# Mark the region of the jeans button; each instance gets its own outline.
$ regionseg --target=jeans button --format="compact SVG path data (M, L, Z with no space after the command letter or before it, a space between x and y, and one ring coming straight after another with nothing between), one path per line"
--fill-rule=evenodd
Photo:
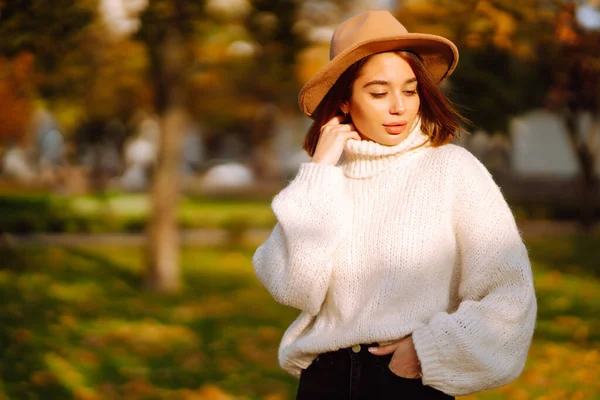
M359 345L356 345L352 346L352 351L355 353L359 353L361 350L361 346Z

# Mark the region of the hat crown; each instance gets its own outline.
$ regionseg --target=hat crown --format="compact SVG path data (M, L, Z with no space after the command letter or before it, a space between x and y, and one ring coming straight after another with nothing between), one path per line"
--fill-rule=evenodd
M377 10L362 13L343 22L335 31L332 38L330 46L330 61L345 50L362 42L382 38L408 34L407 30L388 10Z
M298 98L300 109L308 116L315 118L314 113L327 94L345 70L360 60L372 55L384 52L401 50L413 52L422 60L424 66L436 83L441 84L454 70L458 61L458 49L451 41L441 36L423 33L410 33L389 11L383 10L363 12L341 23L335 31L330 44L330 61L308 82L301 89Z

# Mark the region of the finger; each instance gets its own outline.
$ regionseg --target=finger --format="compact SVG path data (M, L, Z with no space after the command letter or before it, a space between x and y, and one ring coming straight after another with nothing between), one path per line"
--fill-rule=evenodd
M396 371L392 363L391 363L387 365L389 369L394 375L407 378L409 377L400 374Z
M392 373L400 377L402 377L408 379L417 379L422 377L422 375L417 371L410 369L404 369L403 373L398 373L393 363L389 363L388 367Z
M398 343L393 343L388 345L375 347L371 347L367 350L373 354L378 355L385 355L390 354L394 352L398 345Z
M343 116L337 115L336 115L326 123L322 126L331 126L340 125L340 124L343 120Z
M326 128L323 130L335 132L341 131L341 132L345 131L349 131L352 130L352 127L347 124L342 124L338 125L324 127Z
M361 140L360 135L355 131L350 131L346 132L343 132L342 135L343 135L345 140L353 139L357 140Z

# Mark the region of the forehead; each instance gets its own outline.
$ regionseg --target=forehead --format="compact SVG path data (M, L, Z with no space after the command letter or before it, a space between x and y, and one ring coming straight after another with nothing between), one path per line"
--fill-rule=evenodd
M381 79L391 81L398 80L403 82L415 76L414 72L408 63L401 56L394 52L377 53L369 59L363 66L357 79L358 80L362 80Z

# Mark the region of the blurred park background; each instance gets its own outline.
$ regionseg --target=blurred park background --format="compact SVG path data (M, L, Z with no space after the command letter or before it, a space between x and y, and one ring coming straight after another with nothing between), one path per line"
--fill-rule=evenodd
M329 40L337 23L365 9L390 9L410 30L444 35L457 43L461 56L458 68L443 88L473 124L460 142L489 168L510 203L530 252L539 302L539 318L528 362L522 376L511 385L464 399L600 399L600 196L600 1L539 0L0 0L0 399L293 399L297 381L278 369L277 349L281 335L298 312L275 303L254 277L250 257L275 224L269 201L309 158L300 148L310 121L296 106L297 90L328 61Z

